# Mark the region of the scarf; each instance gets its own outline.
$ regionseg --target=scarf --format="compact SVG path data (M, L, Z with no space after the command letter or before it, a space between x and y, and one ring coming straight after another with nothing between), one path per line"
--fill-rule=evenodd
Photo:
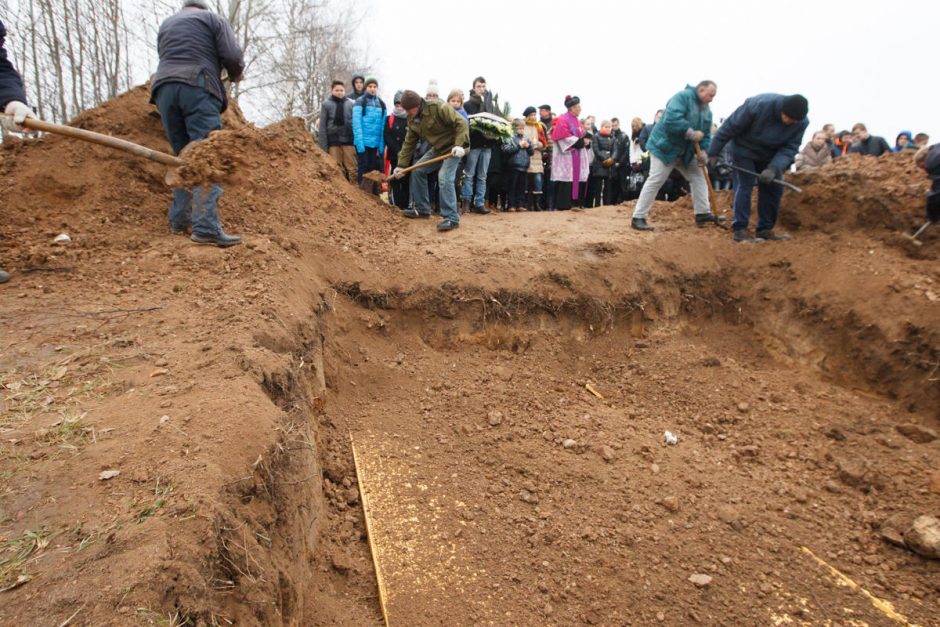
M529 126L535 126L537 130L538 140L544 148L548 143L543 123L538 120L534 121L526 119L526 124Z
M346 125L345 114L345 106L344 106L346 98L338 98L332 94L330 97L336 104L336 113L334 119L334 126L343 127Z

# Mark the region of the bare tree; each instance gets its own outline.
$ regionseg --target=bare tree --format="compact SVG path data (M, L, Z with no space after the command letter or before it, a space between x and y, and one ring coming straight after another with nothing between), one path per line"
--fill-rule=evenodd
M143 83L157 66L156 42L159 25L165 18L179 10L180 0L142 0L132 3L116 0L0 0L9 33L7 45L25 80L29 99L41 117L62 122L123 92L136 83ZM238 98L246 111L264 111L261 123L270 122L281 116L298 115L312 128L322 98L328 93L330 81L335 77L348 78L354 69L364 69L361 53L352 43L361 20L353 6L341 0L215 0L216 11L229 20L246 55L245 80L231 87L231 96Z

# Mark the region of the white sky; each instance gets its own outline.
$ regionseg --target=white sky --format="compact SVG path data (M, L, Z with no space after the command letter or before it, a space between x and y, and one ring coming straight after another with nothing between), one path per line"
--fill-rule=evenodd
M478 0L449 3L438 0L360 0L357 5L367 13L363 28L364 41L388 106L396 89L410 88L424 95L430 78L437 78L442 98L455 86L468 93L474 76L483 75L492 91L511 104L514 116L530 105L548 104L561 113L566 93L580 96L584 116L619 117L625 128L636 114L649 123L655 111L685 85L707 78L718 83L718 93L712 107L716 121L730 114L746 97L765 92L802 93L810 100L810 132L831 121L840 131L861 120L872 134L884 136L892 146L899 130L929 133L933 144L940 140L937 25L940 21L940 0L775 0L769 3L720 0L577 1L566 3L552 1Z

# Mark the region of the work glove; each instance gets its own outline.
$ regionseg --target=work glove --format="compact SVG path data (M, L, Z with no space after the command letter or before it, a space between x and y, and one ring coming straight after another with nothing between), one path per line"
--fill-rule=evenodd
M452 156L459 159L465 157L465 149L460 146L454 146L451 152Z
M707 166L709 162L709 156L703 151L697 152L697 158L700 164L704 166Z
M705 137L704 132L698 130L694 130L690 128L686 132L686 139L693 142L700 142Z
M400 179L404 177L403 170L405 169L401 167L397 167L393 170L392 175L392 177L396 179Z
M602 164L605 168L610 168L611 166L614 162L612 158L608 158L603 161Z
M35 114L29 106L22 102L14 100L8 103L0 121L5 129L12 132L25 132L26 129L22 128L22 123L28 118L36 118Z
M763 170L759 175L758 179L760 183L765 184L769 184L773 182L776 178L776 173L775 168L769 167Z

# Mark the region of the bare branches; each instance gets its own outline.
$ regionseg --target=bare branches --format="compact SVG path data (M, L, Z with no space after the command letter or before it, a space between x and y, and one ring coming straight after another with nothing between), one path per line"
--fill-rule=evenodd
M44 119L64 123L82 111L95 106L143 81L157 68L156 35L160 23L180 8L179 0L142 0L132 3L115 0L0 0L8 30L7 47L24 78L30 102ZM353 4L339 0L215 0L215 10L229 20L245 53L245 80L230 87L232 96L241 100L243 110L260 113L255 121L264 125L285 116L301 116L312 129L323 98L328 95L333 77L348 79L354 70L364 70L363 55L357 44L357 33L362 17Z

